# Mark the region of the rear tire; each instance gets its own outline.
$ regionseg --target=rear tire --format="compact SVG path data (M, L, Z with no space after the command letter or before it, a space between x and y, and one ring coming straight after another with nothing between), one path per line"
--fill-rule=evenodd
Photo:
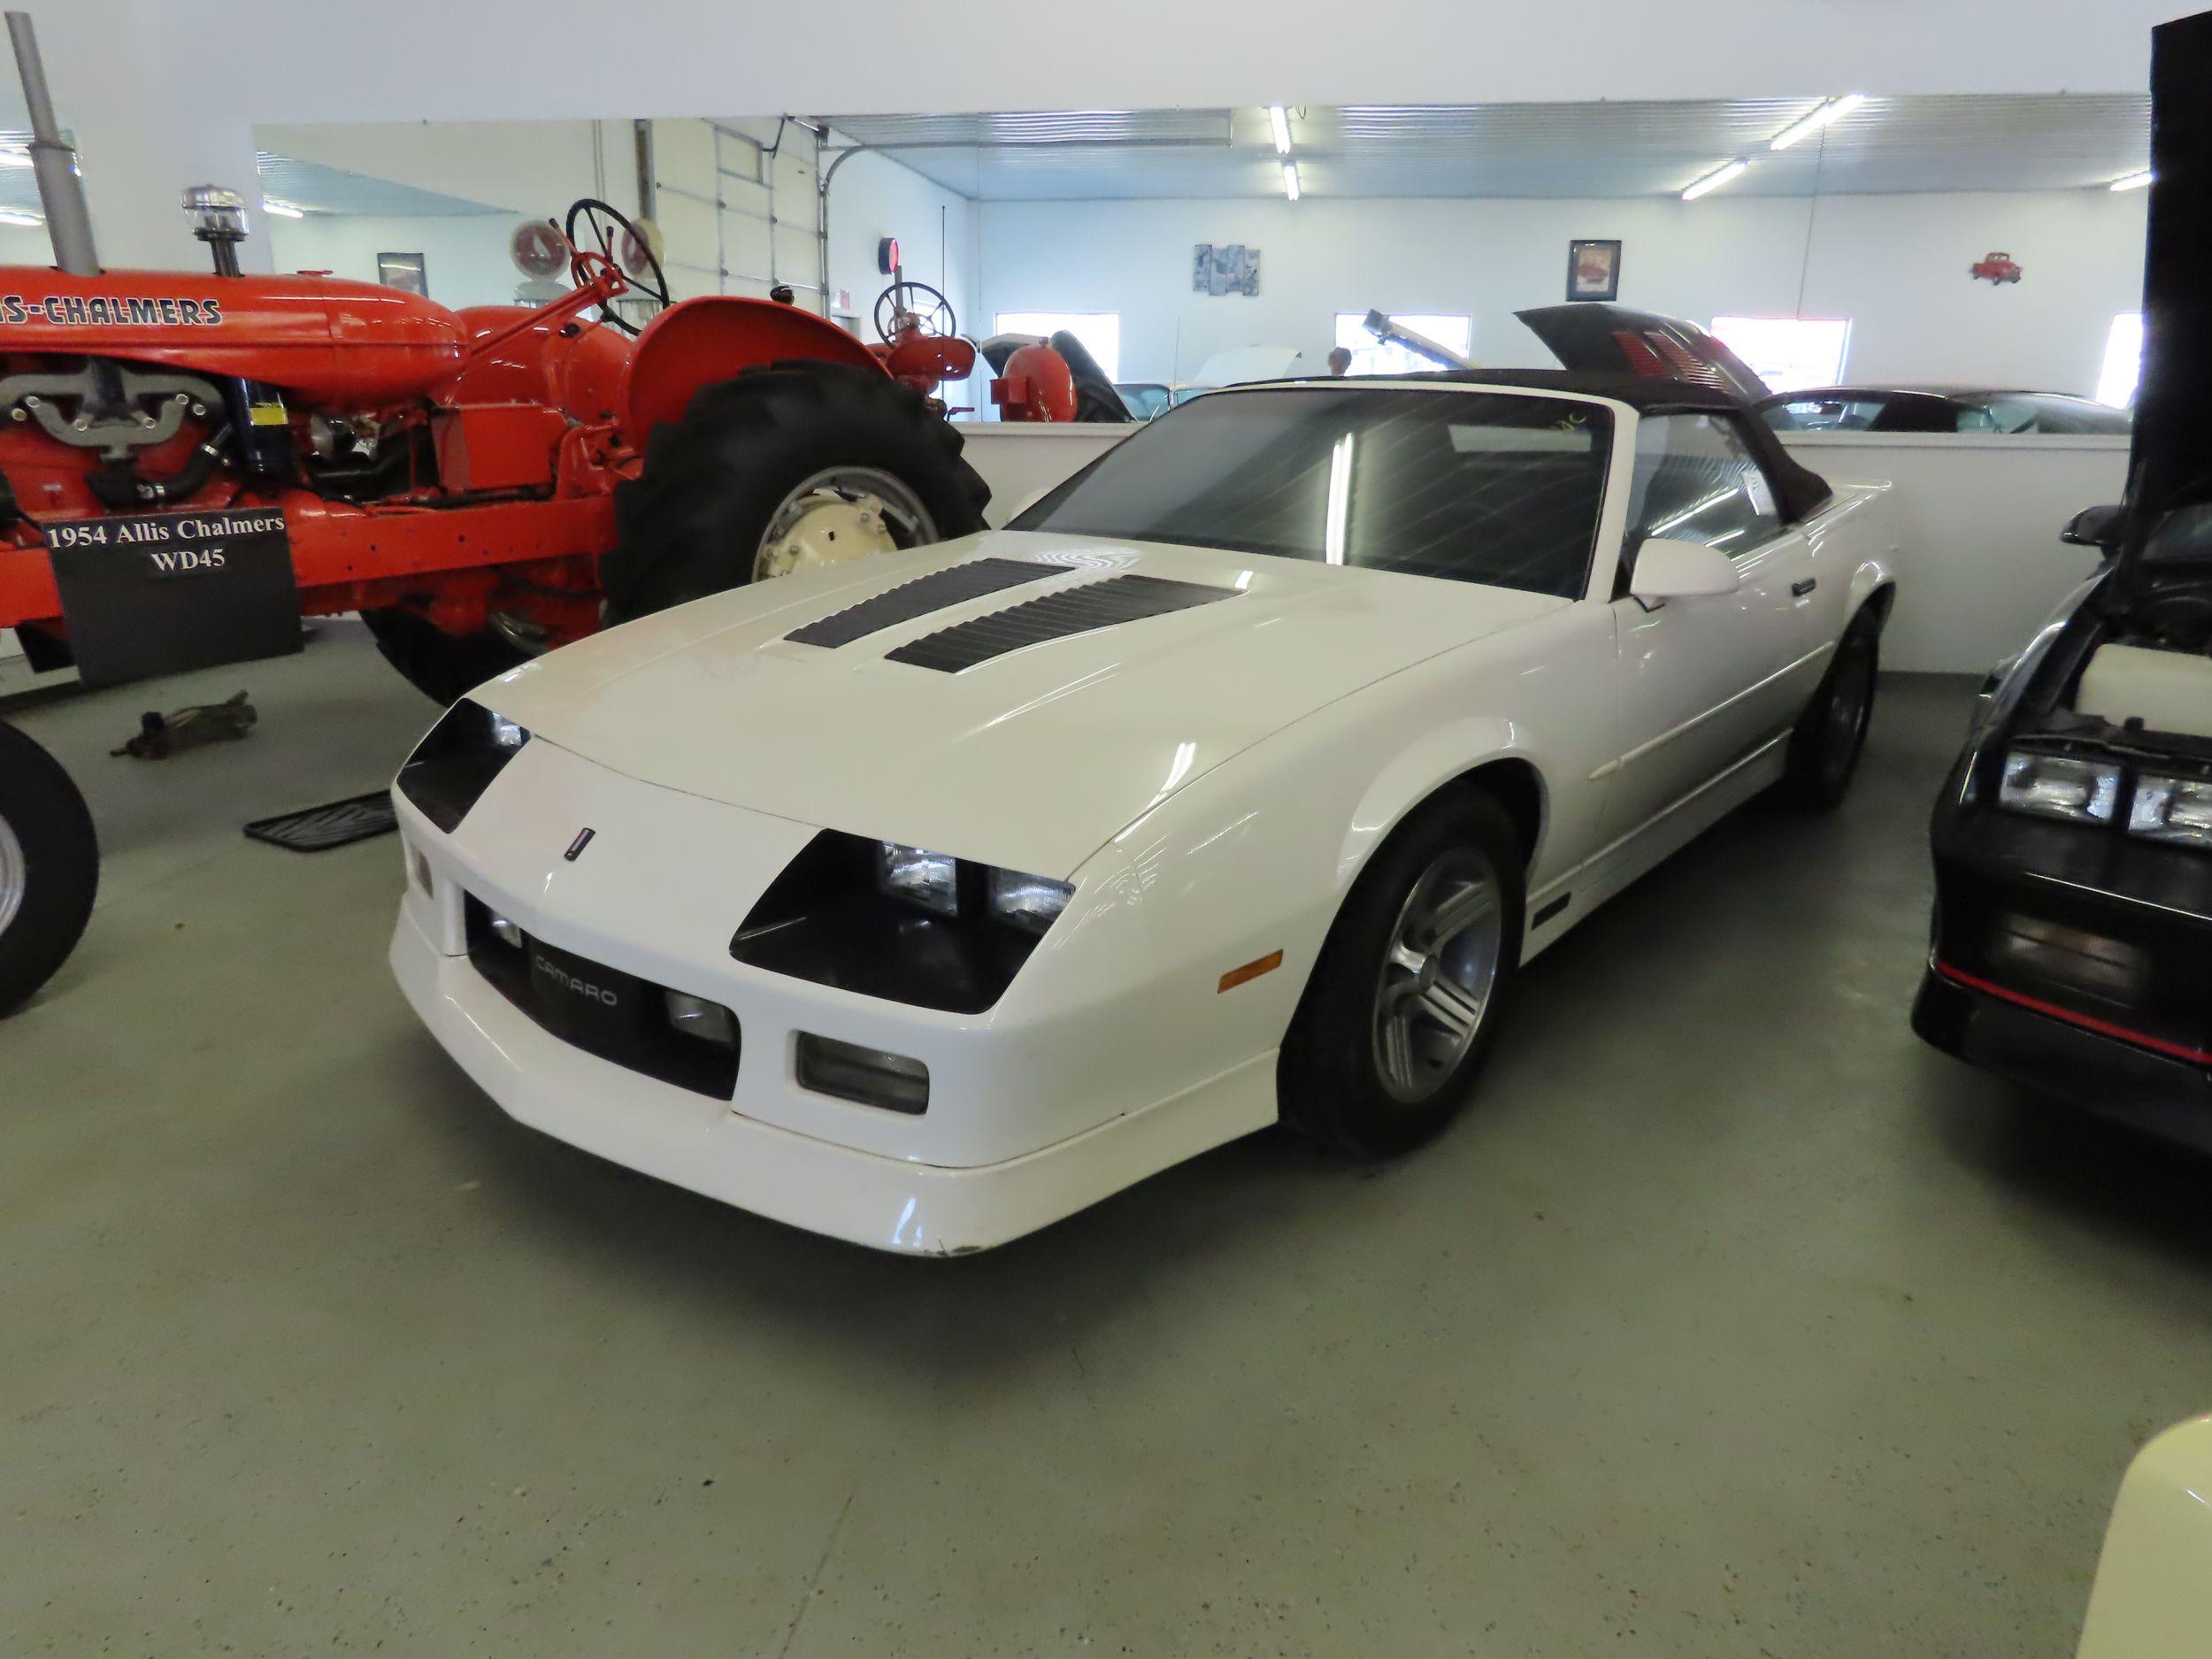
M445 634L425 617L403 606L364 610L360 614L386 659L416 687L439 704L448 706L475 687L528 660L526 655L491 629L462 637Z
M900 546L952 538L981 529L989 488L963 457L961 435L919 394L879 373L854 365L810 359L773 363L699 388L680 419L659 425L647 440L641 475L616 488L617 546L600 561L609 623L623 621L750 582L767 534L797 487L825 473L868 470L889 474L926 512L919 528L900 527Z
M1508 813L1488 794L1469 788L1430 803L1394 832L1355 883L1330 931L1280 1052L1277 1085L1281 1118L1296 1131L1342 1152L1368 1156L1401 1153L1434 1136L1461 1110L1486 1057L1517 968L1525 904L1525 850Z
M0 1016L11 1012L38 989L65 960L81 936L92 910L98 879L98 852L93 825L82 798L63 768L38 745L12 727L0 724Z
M1870 609L1863 610L1847 627L1825 675L1793 732L1779 792L1791 803L1813 810L1830 810L1840 804L1847 791L1862 753L1871 717L1878 664L1879 615Z

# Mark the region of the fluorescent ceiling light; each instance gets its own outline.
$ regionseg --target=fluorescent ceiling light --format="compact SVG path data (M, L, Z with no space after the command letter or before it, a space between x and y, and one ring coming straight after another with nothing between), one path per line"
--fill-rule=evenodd
M291 204L275 199L264 197L261 205L265 212L279 217L296 219L304 218L304 210Z
M42 227L44 220L37 215L12 210L0 210L0 225L32 227Z
M1297 165L1293 161L1286 161L1282 165L1283 183L1287 200L1293 204L1300 200L1300 180Z
M1770 142L1770 149L1778 151L1788 148L1805 137L1822 129L1858 108L1867 101L1866 95L1850 94L1828 101L1787 128Z
M1279 154L1287 156L1291 153L1292 143L1285 106L1274 105L1267 108L1274 146Z
M33 158L25 149L0 149L0 167L27 169L35 165Z
M1681 199L1686 202L1694 201L1747 172L1748 164L1741 158L1732 160L1715 171L1698 180L1681 192Z
M2147 169L2120 178L2110 184L2109 189L2114 192L2124 192L2146 187L2153 181L2153 173Z

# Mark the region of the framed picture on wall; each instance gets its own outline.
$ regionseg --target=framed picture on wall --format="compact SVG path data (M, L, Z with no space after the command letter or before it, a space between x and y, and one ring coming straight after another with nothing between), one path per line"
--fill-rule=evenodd
M1259 290L1261 250L1243 244L1197 244L1194 245L1193 291L1216 296L1233 295L1255 297Z
M1566 292L1568 301L1613 301L1617 300L1623 244L1619 239L1571 239Z
M419 252L380 252L377 257L378 281L416 295L427 296L425 255Z

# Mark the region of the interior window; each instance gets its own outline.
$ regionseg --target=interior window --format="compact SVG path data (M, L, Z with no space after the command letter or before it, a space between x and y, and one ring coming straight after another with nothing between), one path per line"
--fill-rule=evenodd
M1843 379L1851 326L1848 319L1724 316L1713 319L1710 332L1737 354L1773 391L1786 392L1833 386Z
M995 319L996 333L1045 337L1064 330L1075 335L1090 353L1109 381L1114 380L1119 373L1120 313L1069 313L1051 311L997 312Z
M1655 537L1698 541L1740 557L1755 551L1779 531L1780 518L1772 486L1725 416L1683 413L1645 416L1639 424L1624 558L1632 558L1645 539Z
M1352 352L1349 375L1397 375L1433 373L1442 365L1397 343L1383 344L1364 328L1365 311L1336 313L1333 343ZM1471 351L1472 319L1465 314L1391 313L1391 320L1453 350L1463 357Z

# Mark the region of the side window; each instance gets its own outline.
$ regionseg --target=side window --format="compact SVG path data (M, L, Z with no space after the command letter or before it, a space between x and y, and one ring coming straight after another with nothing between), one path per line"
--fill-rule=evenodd
M1860 398L1809 397L1797 399L1767 411L1768 423L1778 431L1863 431L1870 427L1883 411L1881 401Z
M1726 418L1703 414L1646 415L1639 423L1624 559L1631 560L1646 539L1656 537L1697 541L1723 549L1733 556L1748 554L1775 536L1781 525L1771 485Z
M1958 430L1990 430L2008 434L2033 432L2039 429L2039 408L2033 402L2021 398L1996 397L1987 401L1978 411L1984 419L1970 422L1969 414L1962 411Z

